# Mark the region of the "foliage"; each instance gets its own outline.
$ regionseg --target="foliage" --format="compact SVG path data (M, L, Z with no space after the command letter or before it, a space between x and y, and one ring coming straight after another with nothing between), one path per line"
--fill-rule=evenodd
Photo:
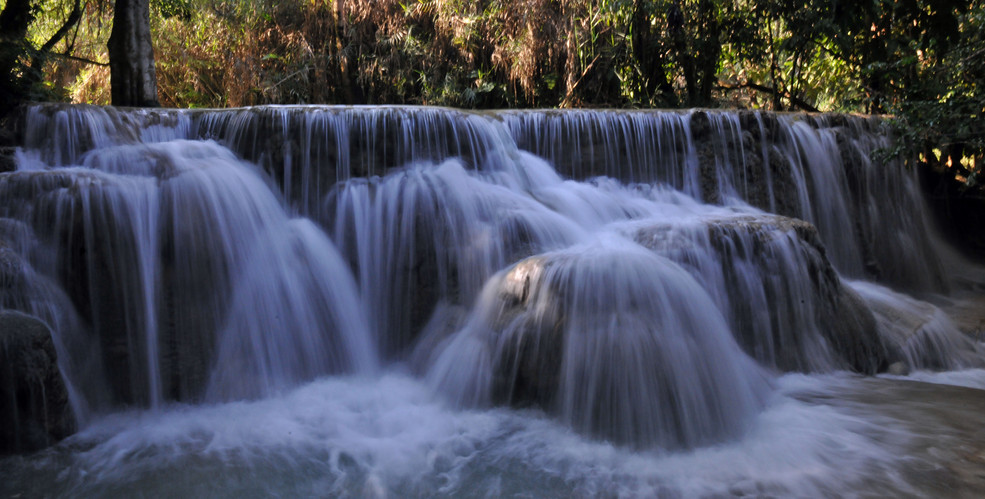
M954 35L946 40L927 38L911 41L910 47L916 57L901 60L886 69L892 74L912 75L910 80L899 79L907 84L893 93L892 110L897 117L901 137L900 144L912 149L912 153L921 154L924 160L942 168L949 168L954 176L980 191L985 182L983 172L985 153L985 43L985 8L978 3L956 18Z
M28 99L45 99L52 100L63 98L65 86L57 77L64 74L63 67L78 38L79 22L83 15L83 0L11 0L0 3L0 89L5 97L0 105L0 117L6 114L17 101Z
M151 0L160 99L164 106L214 107L277 103L408 103L480 108L503 107L676 107L715 106L892 113L898 118L901 137L925 156L961 163L963 177L974 180L981 163L982 131L982 3L957 0L925 0L849 2L838 0L504 0ZM108 103L105 45L112 17L110 0L0 0L0 8L27 4L29 16L4 29L0 61L14 60L3 83L16 86L21 97ZM49 43L68 21L75 4L83 13L53 45Z

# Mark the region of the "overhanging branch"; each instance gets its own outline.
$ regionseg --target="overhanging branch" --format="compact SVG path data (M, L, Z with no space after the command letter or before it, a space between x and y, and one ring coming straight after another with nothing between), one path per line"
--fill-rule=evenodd
M62 58L87 64L105 67L109 67L109 63L106 63L93 60L68 54L57 53L53 53L49 56Z
M777 95L778 93L774 88L755 83L748 82L735 85L719 85L718 89L728 92L743 89L749 89L764 93L771 95ZM778 94L789 101L792 105L804 111L817 113L821 111L809 103L785 91Z
M81 0L76 0L73 6L73 9L67 19L57 31L35 53L31 61L31 66L35 68L40 68L43 57L47 54L50 53L55 46L67 35L72 28L78 24L82 16L82 9Z

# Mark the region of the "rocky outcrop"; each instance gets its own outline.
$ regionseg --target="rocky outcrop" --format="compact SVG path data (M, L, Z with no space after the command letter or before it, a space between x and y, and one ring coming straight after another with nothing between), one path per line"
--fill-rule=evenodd
M33 308L42 304L46 301L38 292L38 283L33 281L34 273L30 265L23 255L30 254L33 238L33 234L28 226L21 222L7 218L0 217L0 310L9 309L16 310L35 315Z
M854 291L845 286L827 259L815 226L800 220L770 215L697 220L679 224L650 226L638 230L634 235L635 241L677 262L692 273L713 296L727 317L736 338L747 352L761 362L784 371L822 371L847 368L861 373L874 373L885 369L898 354L889 351L880 338L873 315Z
M22 258L2 239L0 239L0 297L16 294L23 286Z
M4 423L0 427L0 453L34 451L48 446L73 433L75 429L75 421L69 402L68 393L57 364L56 353L50 331L46 324L31 316L13 311L1 311L0 316L0 418Z

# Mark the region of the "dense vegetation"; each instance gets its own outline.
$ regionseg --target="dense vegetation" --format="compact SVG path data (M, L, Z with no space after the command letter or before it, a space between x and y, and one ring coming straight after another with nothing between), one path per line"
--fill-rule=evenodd
M762 109L888 113L901 119L902 143L924 160L945 165L970 184L975 182L985 148L983 127L985 64L985 5L979 0L874 0L863 2L832 0L473 0L150 0L160 104L179 107L213 107L279 103L403 103L482 108L527 107L742 107ZM0 83L5 94L23 99L110 103L106 45L114 15L111 0L0 0Z

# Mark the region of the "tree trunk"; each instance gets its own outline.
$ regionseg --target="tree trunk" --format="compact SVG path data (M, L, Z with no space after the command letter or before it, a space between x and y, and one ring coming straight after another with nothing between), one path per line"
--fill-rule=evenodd
M113 105L120 106L159 107L153 49L151 39L149 20L149 0L117 0L115 4L113 27L108 45L111 75L111 96Z
M698 24L700 45L698 45L697 78L698 90L695 104L701 106L708 106L712 104L711 94L715 84L718 80L717 70L722 50L720 28L714 4L707 0L702 0L699 4L698 17L703 21Z
M631 20L631 31L633 35L631 41L632 58L639 67L639 77L641 81L636 84L637 88L643 92L649 104L659 103L671 107L677 107L678 103L676 95L665 70L665 49L660 44L651 24L652 12L648 11L640 0L635 0Z

